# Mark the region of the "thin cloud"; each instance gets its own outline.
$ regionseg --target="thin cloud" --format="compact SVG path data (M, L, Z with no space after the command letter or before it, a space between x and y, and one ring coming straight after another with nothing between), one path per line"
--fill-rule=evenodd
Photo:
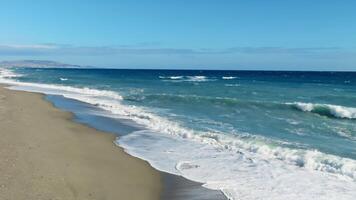
M20 55L25 56L66 55L89 56L116 55L126 54L131 55L147 55L151 54L156 55L188 55L211 54L247 54L245 55L254 54L276 54L274 55L283 54L295 55L306 54L315 54L337 52L341 50L339 47L323 47L301 48L266 47L235 47L223 49L201 49L179 48L153 48L146 44L130 45L102 46L79 46L55 44L47 44L21 45L0 45L0 55L11 56L16 56Z
M294 48L274 47L234 47L236 48L231 48L226 50L225 52L228 53L235 53L254 54L303 54L314 53L332 51L336 51L341 49L337 47L318 47L298 48Z
M39 44L29 45L17 44L14 44L10 45L0 45L0 48L9 49L54 49L59 47L57 45L47 44Z

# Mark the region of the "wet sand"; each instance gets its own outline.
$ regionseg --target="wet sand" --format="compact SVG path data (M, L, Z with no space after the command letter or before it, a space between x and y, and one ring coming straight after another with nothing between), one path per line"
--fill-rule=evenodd
M163 189L161 195L161 200L228 200L221 191L212 190L202 187L202 184L188 180L183 177L170 174L166 173L161 173L162 181L162 185Z

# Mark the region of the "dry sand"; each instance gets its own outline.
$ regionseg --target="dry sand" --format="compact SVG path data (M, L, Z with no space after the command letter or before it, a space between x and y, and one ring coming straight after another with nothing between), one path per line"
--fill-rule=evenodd
M132 157L123 152L121 148L116 147L113 143L115 135L107 134L71 121L72 115L54 108L51 104L43 100L43 96L38 94L24 92L12 91L0 87L0 200L88 200L92 199L101 200L142 200L159 199L161 190L160 176L159 172L150 167L146 162Z

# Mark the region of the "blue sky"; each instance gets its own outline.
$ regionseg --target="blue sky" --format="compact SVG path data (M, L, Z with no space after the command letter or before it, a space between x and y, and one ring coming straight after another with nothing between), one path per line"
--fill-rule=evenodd
M68 63L106 67L131 68L173 68L184 69L188 68L215 69L326 70L356 70L356 1L346 0L337 1L299 0L292 1L286 0L265 1L259 0L163 0L122 1L118 0L54 1L1 1L0 12L0 60L35 59L47 59Z

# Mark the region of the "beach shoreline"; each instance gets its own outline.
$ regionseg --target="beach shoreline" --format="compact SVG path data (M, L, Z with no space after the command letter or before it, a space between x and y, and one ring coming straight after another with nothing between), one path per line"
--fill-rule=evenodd
M72 121L72 113L64 112L59 110L43 99L44 95L27 92L13 91L0 87L0 110L1 114L0 124L2 140L0 142L0 168L2 176L0 180L0 199L18 200L25 199L31 200L52 199L159 199L161 190L161 182L159 172L150 167L148 163L133 157L127 154L113 143L115 136L111 134L105 133Z
M121 147L117 147L113 142L117 136L109 131L102 131L87 124L83 124L75 120L75 114L59 108L43 94L23 91L8 90L5 85L0 85L1 107L2 116L7 116L9 112L14 117L6 119L11 125L4 123L5 117L0 122L0 126L3 130L0 159L5 161L0 168L5 178L0 182L1 188L4 192L0 194L0 199L94 199L160 199L165 200L202 199L206 200L227 199L220 191L216 191L205 188L199 183L154 169L145 161L127 154ZM66 141L76 140L71 145L58 135L51 134L65 132ZM102 148L111 152L101 159ZM74 150L80 154L75 160L70 150ZM84 173L91 176L83 177L82 168L88 170ZM52 142L56 143L60 140L61 145L50 146ZM14 140L21 141L21 145L14 144ZM88 140L95 144L88 145L84 140ZM76 162L76 166L71 165L72 160ZM15 154L8 153L11 151L20 152ZM105 163L96 162L103 159ZM95 145L95 153L91 148ZM111 166L103 166L108 162ZM48 164L53 168L47 169ZM47 153L42 155L43 150ZM18 189L23 192L17 193ZM80 137L84 137L82 142ZM65 146L70 147L66 150ZM51 126L48 124L56 124Z

